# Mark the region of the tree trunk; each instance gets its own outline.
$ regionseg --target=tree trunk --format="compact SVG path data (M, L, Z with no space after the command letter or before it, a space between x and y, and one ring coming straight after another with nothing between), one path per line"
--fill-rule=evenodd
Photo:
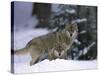
M81 23L78 25L79 29L79 33L81 30L85 30L88 32L83 35L79 35L78 39L80 39L78 40L82 42L82 45L79 46L79 50L82 50L82 48L87 46L93 42L97 43L97 7L87 6L88 7L80 6L78 8L78 14L79 18L86 18L87 20L87 22ZM86 54L87 55L83 57L85 58L82 57L82 59L93 59L91 58L96 59L97 55L97 45L95 45L95 46L91 48L91 50Z
M35 3L34 2L33 7L32 15L36 15L39 21L39 24L35 27L39 28L37 27L47 27L49 23L49 19L51 14L51 4L45 3Z

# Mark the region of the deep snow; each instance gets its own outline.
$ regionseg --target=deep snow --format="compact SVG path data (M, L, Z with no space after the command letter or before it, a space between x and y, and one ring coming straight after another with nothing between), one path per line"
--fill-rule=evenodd
M32 66L29 65L29 62L15 63L14 65L14 69L15 73L27 73L42 72L49 72L58 71L62 71L77 70L83 70L87 69L85 70L90 69L96 69L97 65L97 61L96 60L90 61L78 61L68 60L58 59L50 61L46 59L46 60L43 61Z

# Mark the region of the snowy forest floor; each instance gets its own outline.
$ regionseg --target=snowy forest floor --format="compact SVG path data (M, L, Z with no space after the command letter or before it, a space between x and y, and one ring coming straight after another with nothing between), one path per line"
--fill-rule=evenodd
M92 69L96 69L97 67L97 61L96 60L86 61L71 60L58 59L50 61L47 59L46 59L43 61L31 66L30 65L29 63L31 59L29 55L24 55L26 56L15 56L16 60L15 58L14 68L14 72L17 73L27 73L42 72L47 72L62 71L77 70L83 70ZM18 59L20 62L17 62Z

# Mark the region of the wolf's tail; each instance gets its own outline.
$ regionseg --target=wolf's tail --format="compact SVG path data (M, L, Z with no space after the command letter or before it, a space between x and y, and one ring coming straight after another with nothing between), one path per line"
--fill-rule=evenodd
M14 51L15 56L16 55L24 55L28 53L29 52L28 49L24 48L21 49L17 50Z

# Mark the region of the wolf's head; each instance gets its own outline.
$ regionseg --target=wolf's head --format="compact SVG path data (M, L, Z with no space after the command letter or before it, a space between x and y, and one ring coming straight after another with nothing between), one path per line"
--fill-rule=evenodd
M65 54L66 52L65 48L66 50L66 45L64 44L59 44L52 49L53 51L53 55L58 58L62 58Z
M65 30L64 30L68 35L69 33L70 38L71 37L76 33L78 33L78 29L77 24L67 24L69 25L65 25Z

